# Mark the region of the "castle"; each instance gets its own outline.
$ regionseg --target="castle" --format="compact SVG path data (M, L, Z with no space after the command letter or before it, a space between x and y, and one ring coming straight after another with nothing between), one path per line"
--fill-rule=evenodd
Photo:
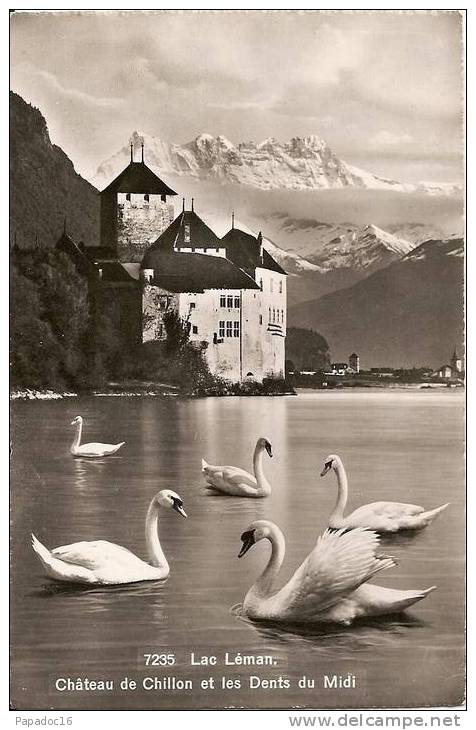
M230 230L220 239L195 212L193 198L188 211L183 200L182 209L176 217L172 200L176 194L145 164L143 144L140 162L135 162L132 143L130 164L100 193L101 227L100 246L92 247L79 246L64 232L56 246L71 257L78 267L95 266L100 283L101 307L126 345L165 339L164 314L174 310L188 326L190 341L201 347L211 372L233 382L249 379L261 381L266 377L284 377L286 324L286 273L264 248L261 233L256 237L234 227L233 217Z

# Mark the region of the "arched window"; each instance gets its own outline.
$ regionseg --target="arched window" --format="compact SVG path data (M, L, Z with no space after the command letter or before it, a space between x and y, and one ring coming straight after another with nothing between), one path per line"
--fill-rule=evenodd
M131 201L131 193L127 193L126 196L126 201Z
M149 202L149 194L144 194L144 200L145 202Z

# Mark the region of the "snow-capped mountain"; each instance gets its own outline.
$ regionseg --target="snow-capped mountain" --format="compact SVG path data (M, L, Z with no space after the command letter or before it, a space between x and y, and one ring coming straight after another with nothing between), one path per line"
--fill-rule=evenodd
M393 235L374 225L370 224L360 229L352 230L333 239L324 245L319 253L312 256L312 261L318 265L322 270L327 271L343 268L369 273L409 253L414 245L408 241Z
M167 142L155 137L134 130L131 136L135 157L139 159L141 144L144 143L146 162L159 175L187 176L204 180L213 180L221 183L238 184L265 190L277 189L308 190L356 188L406 192L426 192L432 194L448 194L454 191L454 186L446 184L416 185L404 183L378 176L350 165L338 158L324 140L315 135L300 138L295 137L285 144L271 137L258 144L251 142L242 142L236 145L222 135L215 137L204 132L185 145ZM100 165L92 183L101 190L127 165L130 158L130 146L126 145L114 155Z

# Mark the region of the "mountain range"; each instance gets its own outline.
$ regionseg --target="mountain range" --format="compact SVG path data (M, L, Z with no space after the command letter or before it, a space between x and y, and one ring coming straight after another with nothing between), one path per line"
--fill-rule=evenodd
M442 240L430 240L416 247L402 258L364 278L352 286L291 307L288 311L288 321L290 325L315 329L323 335L329 344L333 359L346 361L352 351L359 353L364 367L397 365L407 367L422 365L438 366L448 361L454 344L461 351L463 344L463 307L464 251L462 238Z
M235 145L223 135L213 136L206 133L199 134L193 141L182 145L165 141L157 137L134 131L130 139L136 156L140 155L140 147L144 144L147 164L160 175L176 175L242 185L265 190L278 189L309 190L355 188L404 192L408 193L417 192L450 195L461 191L457 184L434 183L409 184L378 176L353 166L339 159L324 140L317 136L294 137L288 142L281 142L271 137L259 143L243 142ZM100 165L93 180L95 186L101 189L123 169L130 159L130 148L128 144Z

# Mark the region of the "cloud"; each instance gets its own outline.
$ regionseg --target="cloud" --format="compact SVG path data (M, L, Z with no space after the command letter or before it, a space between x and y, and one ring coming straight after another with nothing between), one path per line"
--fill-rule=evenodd
M411 135L404 133L397 133L386 130L379 130L370 140L370 146L373 147L377 150L385 150L394 147L407 144L413 141L413 137Z
M54 74L47 71L36 69L29 69L30 73L43 81L47 87L63 97L75 102L85 105L100 108L114 108L120 106L122 102L121 98L113 97L98 97L71 87L67 88L60 83Z

